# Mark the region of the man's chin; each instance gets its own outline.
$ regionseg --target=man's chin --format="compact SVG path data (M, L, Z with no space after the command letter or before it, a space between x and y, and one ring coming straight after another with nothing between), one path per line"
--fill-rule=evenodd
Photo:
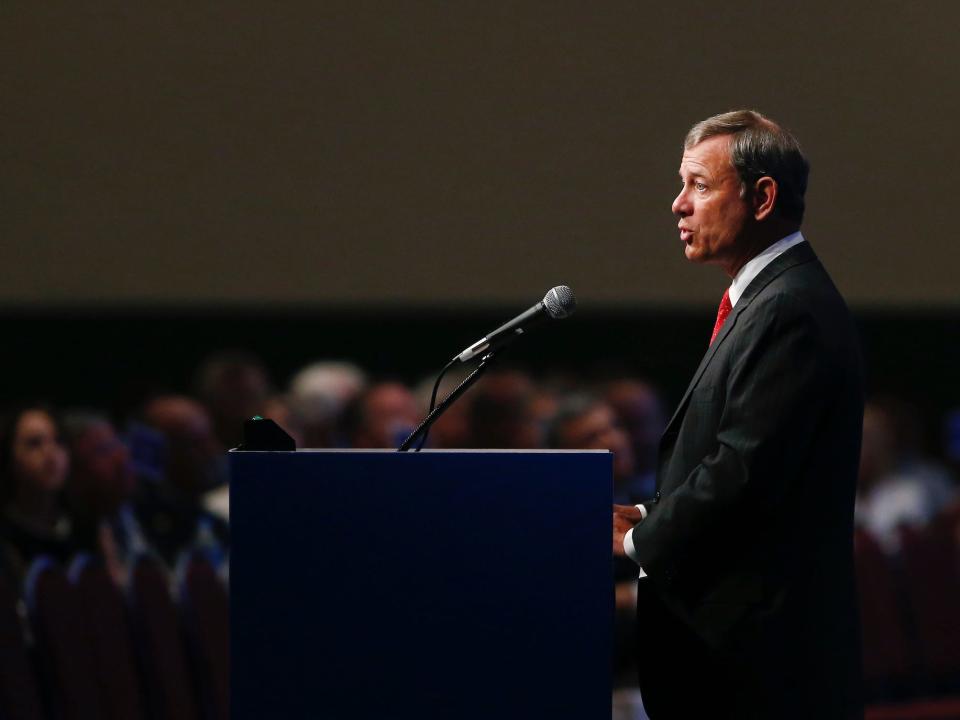
M702 254L695 245L690 244L686 244L684 248L684 253L687 260L692 262L699 263L705 262Z

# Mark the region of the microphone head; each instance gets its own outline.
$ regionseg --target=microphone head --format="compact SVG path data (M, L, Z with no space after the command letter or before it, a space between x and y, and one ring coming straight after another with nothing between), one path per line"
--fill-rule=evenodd
M543 303L548 315L554 319L562 319L571 316L576 308L576 300L572 290L568 286L562 285L553 288L547 292L543 299Z

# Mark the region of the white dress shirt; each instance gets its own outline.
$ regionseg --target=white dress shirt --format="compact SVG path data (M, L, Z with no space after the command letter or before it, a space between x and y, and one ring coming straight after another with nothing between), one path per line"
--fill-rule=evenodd
M733 279L728 290L731 306L734 308L746 289L762 270L781 254L792 247L804 241L801 231L797 231L772 244L745 264ZM639 564L639 559L633 542L632 529L624 535L623 545L627 556ZM643 519L647 517L647 510L643 504L637 505ZM646 574L641 567L639 573L639 577L644 578Z

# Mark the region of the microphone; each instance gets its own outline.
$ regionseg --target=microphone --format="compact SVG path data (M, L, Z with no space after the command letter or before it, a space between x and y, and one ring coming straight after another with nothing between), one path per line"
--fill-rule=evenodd
M461 362L466 362L477 356L502 346L521 335L530 327L546 319L562 319L572 315L576 307L576 301L572 290L567 286L562 285L552 288L541 301L467 348L455 358Z

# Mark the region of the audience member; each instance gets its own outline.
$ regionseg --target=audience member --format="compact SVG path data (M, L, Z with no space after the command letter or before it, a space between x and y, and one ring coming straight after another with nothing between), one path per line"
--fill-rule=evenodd
M547 433L548 447L559 449L608 450L613 453L613 501L625 505L633 490L634 470L634 455L627 435L620 427L613 409L603 400L586 394L572 394L561 400ZM635 628L637 571L634 563L627 558L614 558L613 576L615 601L614 670L614 683L618 686L631 684L634 674L634 658L633 645ZM646 495L640 499L647 499L651 495Z
M948 411L945 416L943 422L943 440L944 456L945 460L949 465L954 475L954 480L957 480L960 475L960 407L955 407Z
M653 496L660 439L665 428L665 419L661 400L655 388L647 382L631 379L619 379L607 384L603 395L618 417L619 423L629 437L634 457L636 481L622 504L636 504Z
M167 395L154 398L147 403L143 411L143 422L163 434L166 445L163 479L159 482L141 483L136 504L136 511L149 540L169 565L173 565L181 552L194 549L205 550L218 565L229 544L228 521L207 509L210 491L224 493L224 460L221 449L213 434L209 415L201 404L185 396Z
M66 488L78 544L81 549L95 553L102 558L108 571L118 586L125 587L130 566L137 556L150 551L145 536L134 514L132 504L136 481L128 449L118 436L112 424L104 415L89 411L73 411L65 415L64 427L71 455L71 470Z
M404 385L394 382L384 382L372 386L352 402L345 415L344 430L352 448L397 448L419 423L420 413L415 397Z
M875 399L874 403L885 409L888 416L892 418L894 435L899 457L898 472L913 476L922 476L933 486L953 486L953 479L949 470L939 461L930 456L927 450L924 426L917 406L894 396L886 396Z
M263 417L271 419L293 439L296 447L300 448L304 447L304 424L303 419L287 395L273 395L265 402L262 413Z
M59 423L50 410L38 405L28 405L11 413L0 428L0 551L0 560L12 580L19 586L31 561L39 555L48 555L65 563L76 548L72 525L65 507L63 491L69 467L69 454L63 443Z
M427 446L438 449L460 449L470 447L471 438L469 414L473 393L468 391L459 398L434 422L429 432ZM438 405L463 382L469 373L468 369L452 368L446 374L441 382L436 399ZM418 410L421 420L427 416L430 408L430 402L435 379L431 377L423 380L417 387L415 394L418 404Z
M536 388L530 377L517 370L493 370L480 379L471 391L473 395L469 409L470 429L473 447L501 449L535 449L543 446L543 430L535 413Z
M589 395L575 394L563 399L560 403L549 427L547 439L549 447L560 449L599 449L610 450L613 454L614 498L626 493L635 468L633 451L628 438L611 407L604 401Z
M259 359L251 354L241 351L225 351L214 355L204 361L198 372L197 381L198 396L209 412L213 425L214 434L225 450L241 445L244 421L256 415L262 415L267 400L271 392L271 385L266 369Z
M570 392L568 391L560 392L548 383L535 384L533 394L529 402L528 411L532 417L536 427L537 447L545 447L546 439L552 422L557 413L562 397Z
M899 551L897 528L901 525L921 526L926 524L955 497L956 491L946 471L920 454L917 440L918 432L909 408L899 401L883 400L868 403L865 408L855 516L857 523L871 533L889 554Z
M343 414L348 406L364 391L367 385L366 375L355 365L346 362L320 361L309 365L297 372L291 380L289 394L291 407L303 421L303 447L315 448L340 447L348 444L340 429Z

